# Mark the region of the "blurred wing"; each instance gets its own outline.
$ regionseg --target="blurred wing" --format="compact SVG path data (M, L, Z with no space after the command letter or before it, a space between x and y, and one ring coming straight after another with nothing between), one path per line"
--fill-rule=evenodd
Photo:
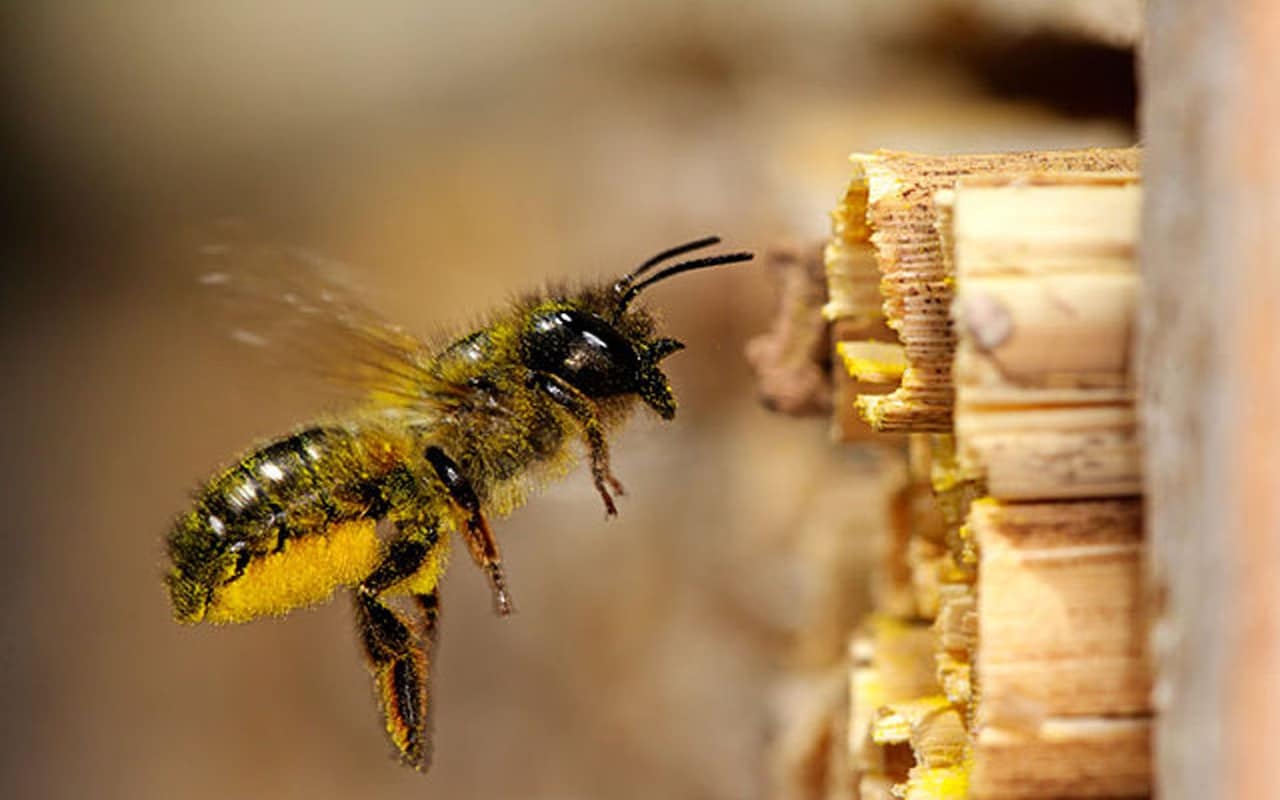
M404 329L385 320L359 297L343 265L298 248L244 242L242 238L221 236L201 244L198 283L215 307L216 320L225 324L231 340L258 353L266 363L283 370L310 373L326 383L371 402L413 409L439 409L441 404L461 399L463 390L437 379L428 368L435 352L427 344Z

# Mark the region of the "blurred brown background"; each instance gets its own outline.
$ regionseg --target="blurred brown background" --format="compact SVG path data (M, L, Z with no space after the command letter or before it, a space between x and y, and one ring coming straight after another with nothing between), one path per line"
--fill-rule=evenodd
M588 479L579 472L498 526L519 614L505 622L492 615L482 576L460 557L447 580L435 680L437 763L425 779L390 759L344 601L275 621L222 629L175 626L160 582L163 534L193 487L235 453L326 408L301 384L246 357L225 342L228 323L199 313L190 236L211 220L235 215L265 237L339 259L387 315L419 331L465 322L519 290L559 277L613 276L670 244L717 232L735 249L822 237L852 149L962 150L1122 144L1131 141L1132 77L1129 51L1048 38L1033 29L979 37L958 2L620 3L227 2L168 7L122 2L8 3L4 11L6 184L12 198L2 247L6 522L2 556L4 736L0 796L47 798L284 797L764 798L779 791L773 743L785 731L795 679L835 664L861 601L859 532L878 524L879 509L859 503L858 479L875 480L875 457L828 447L825 422L775 419L756 406L741 350L746 337L765 328L772 303L764 270L748 267L680 279L648 295L689 350L668 362L683 405L674 425L639 419L615 443L615 469L630 489L619 520L607 523Z

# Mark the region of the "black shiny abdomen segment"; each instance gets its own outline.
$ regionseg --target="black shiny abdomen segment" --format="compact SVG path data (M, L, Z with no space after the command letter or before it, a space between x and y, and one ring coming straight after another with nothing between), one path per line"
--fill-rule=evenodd
M230 546L240 542L257 551L277 549L289 538L323 532L327 524L336 520L357 517L369 506L359 491L348 488L349 476L341 454L355 445L350 434L342 430L310 428L276 441L248 455L238 464L214 479L204 492L198 505L210 533Z
M571 310L554 310L535 315L521 337L521 359L531 370L557 375L585 394L592 397L606 397L635 391L635 381L640 369L640 360L632 344L606 320L598 316Z

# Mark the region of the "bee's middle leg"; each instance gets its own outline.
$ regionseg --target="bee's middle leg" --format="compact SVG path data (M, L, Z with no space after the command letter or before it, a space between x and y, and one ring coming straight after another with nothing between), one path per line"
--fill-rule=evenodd
M415 631L405 617L384 603L380 596L386 589L415 574L427 558L435 542L435 528L416 531L401 525L401 536L391 542L381 562L355 592L355 603L360 634L384 714L388 734L404 761L424 772L430 763L431 747L427 682L429 671L429 650L434 641L438 605L435 591L415 597L423 619L421 630Z
M497 611L502 616L508 616L514 610L507 587L499 550L491 529L482 512L478 498L471 484L455 462L440 447L432 446L426 449L426 458L448 491L455 504L468 514L464 534L473 561L487 574Z

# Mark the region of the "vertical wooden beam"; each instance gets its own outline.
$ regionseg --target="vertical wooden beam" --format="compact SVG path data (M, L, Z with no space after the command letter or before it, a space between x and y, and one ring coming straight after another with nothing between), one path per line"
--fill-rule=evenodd
M1150 578L1157 620L1153 630L1158 718L1156 740L1158 793L1167 800L1277 796L1275 770L1280 758L1280 321L1280 26L1280 5L1262 0L1149 0L1142 63L1145 203L1142 242L1145 299L1140 304L1139 355L1151 548Z

